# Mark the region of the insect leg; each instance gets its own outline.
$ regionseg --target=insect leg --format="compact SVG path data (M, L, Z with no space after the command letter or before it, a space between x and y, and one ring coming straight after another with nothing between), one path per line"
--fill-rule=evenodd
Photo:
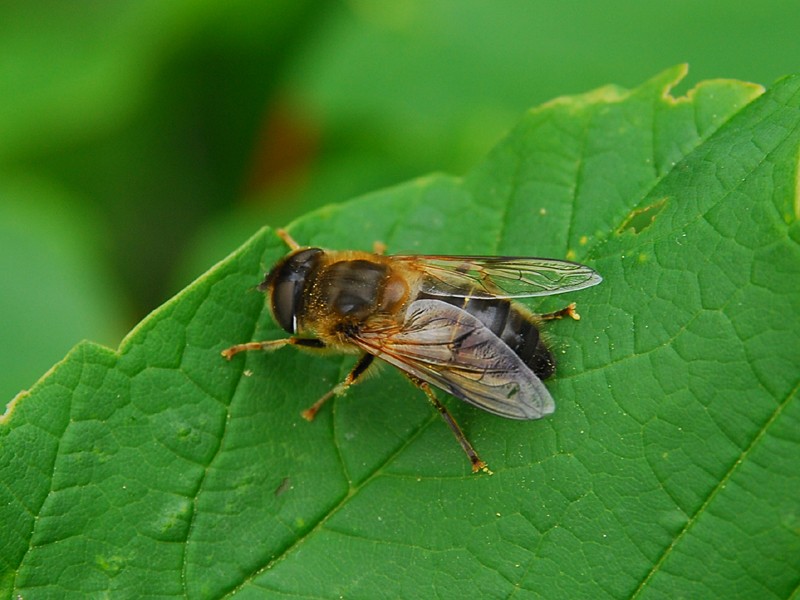
M580 316L576 310L576 304L574 302L559 310L549 313L537 315L538 318L544 321L562 319L560 318L569 317L575 320L580 320Z
M291 337L277 340L244 343L235 345L226 349L221 352L222 356L229 360L238 353L245 351L261 350L266 351L273 351L287 344L310 348L325 348L323 341L313 338L303 338Z
M464 434L460 427L444 405L440 402L431 388L427 383L405 372L403 374L407 376L413 384L423 391L451 430L459 444L469 459L471 463L473 474L481 470L491 475L492 472L484 461L480 459L476 451Z
M374 356L365 352L359 360L345 378L345 379L320 398L310 407L301 413L302 417L311 422L324 403L334 396L338 396L344 394L351 385L355 384L373 362Z
M373 242L373 254L383 255L386 253L387 247L385 243L377 240Z
M300 248L300 246L290 235L286 230L281 228L276 230L276 235L281 238L291 250L296 250Z

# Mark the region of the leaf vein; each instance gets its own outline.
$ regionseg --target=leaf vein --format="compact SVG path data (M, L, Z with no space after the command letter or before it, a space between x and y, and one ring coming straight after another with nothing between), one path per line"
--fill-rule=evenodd
M781 415L791 399L795 397L800 391L800 380L794 387L781 401L747 447L739 455L734 462L730 465L725 474L711 491L705 500L695 513L689 518L684 526L672 542L662 553L631 596L632 599L638 598L645 590L648 584L659 571L674 551L697 523L714 500L727 486L734 475L745 462L747 458L761 442L765 437L768 431Z

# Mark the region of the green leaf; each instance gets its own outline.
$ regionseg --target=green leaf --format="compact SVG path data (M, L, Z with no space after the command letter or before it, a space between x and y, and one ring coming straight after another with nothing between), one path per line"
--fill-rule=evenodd
M87 343L78 346L35 387L12 403L0 428L0 518L5 525L0 543L0 584L5 595L32 597L89 594L278 597L651 597L789 597L800 582L798 375L800 371L800 263L797 192L800 133L800 77L786 78L763 96L756 86L729 81L705 82L680 99L668 94L685 70L676 67L632 91L609 87L535 108L466 178L437 175L313 213L290 227L301 244L368 249L377 238L394 252L526 254L573 258L596 268L606 279L601 286L531 307L546 311L575 299L584 319L552 324L547 333L559 360L558 375L547 383L559 407L553 416L533 423L503 420L448 398L446 402L495 475L474 475L451 435L418 392L389 367L326 406L311 425L298 414L343 377L353 360L283 350L222 360L218 351L236 342L281 337L254 288L262 270L286 251L267 228L135 328L116 352Z
M7 316L0 323L0 337L4 342L0 347L0 397L7 398L38 379L43 371L62 357L77 341L89 337L107 343L121 339L125 329L124 302L116 292L114 274L99 266L97 257L103 255L91 214L81 208L75 197L57 186L31 175L23 176L18 168L12 177L6 172L0 173L0 271L8 283L0 296L0 313Z

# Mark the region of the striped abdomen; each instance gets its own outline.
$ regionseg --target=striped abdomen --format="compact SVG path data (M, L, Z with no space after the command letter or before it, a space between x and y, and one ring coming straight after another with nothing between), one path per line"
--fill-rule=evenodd
M546 379L555 372L555 362L552 354L543 341L537 325L533 322L532 317L507 299L485 299L450 297L422 294L418 297L433 298L457 306L477 318L519 356L526 365L541 379Z

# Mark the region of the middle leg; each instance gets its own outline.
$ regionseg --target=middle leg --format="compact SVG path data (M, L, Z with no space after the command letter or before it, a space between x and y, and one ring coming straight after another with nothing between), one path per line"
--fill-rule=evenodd
M301 413L302 417L309 421L313 420L319 410L330 398L344 394L350 386L354 385L365 372L374 360L374 356L365 352L342 382L338 384L332 389L321 397L311 406Z

